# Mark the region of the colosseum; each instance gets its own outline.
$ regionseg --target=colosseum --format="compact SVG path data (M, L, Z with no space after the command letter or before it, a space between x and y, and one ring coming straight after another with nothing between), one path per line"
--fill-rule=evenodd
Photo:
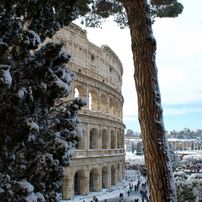
M63 183L63 199L72 199L76 195L85 195L89 192L94 191L100 191L104 188L110 188L122 180L124 176L124 163L125 159L124 140L124 125L122 119L123 96L121 94L122 78L123 71L121 62L115 53L106 45L99 47L88 41L86 31L74 24L72 24L59 31L55 40L59 40L63 42L65 47L72 57L71 61L68 65L76 75L76 77L72 85L72 89L68 99L72 99L77 96L85 99L87 104L82 110L79 115L82 124L84 129L84 137L77 148L74 152L70 167L65 168L66 176Z

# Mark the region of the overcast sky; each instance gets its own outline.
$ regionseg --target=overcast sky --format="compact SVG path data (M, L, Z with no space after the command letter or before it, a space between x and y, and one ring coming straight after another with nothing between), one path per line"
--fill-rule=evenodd
M192 130L198 129L202 129L202 15L201 11L202 5L202 0L183 0L179 1L184 5L184 12L177 18L157 19L153 26L154 37L157 39L157 51L156 58L158 70L158 75L163 107L165 128L167 131L176 130L181 130L185 128L188 128ZM131 129L134 131L140 131L137 115L137 101L134 81L133 77L134 71L132 57L129 28L121 29L113 22L108 20L108 21L104 23L102 29L86 28L88 39L95 44L99 46L106 44L112 48L122 61L124 72L122 80L123 80L122 93L124 97L124 105L123 110L124 118L123 120L126 126L126 129Z

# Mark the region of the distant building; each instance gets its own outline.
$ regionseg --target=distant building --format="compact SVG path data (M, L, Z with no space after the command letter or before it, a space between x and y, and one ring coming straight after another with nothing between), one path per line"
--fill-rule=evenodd
M170 138L168 139L169 145L171 145L175 151L179 151L192 150L202 150L202 140L198 139L180 139L174 138Z
M169 138L167 139L169 144L173 149L175 151L183 151L198 150L202 150L202 140L200 139L181 139L173 138ZM143 152L143 148L142 139L140 138L125 138L125 147L127 152L133 151L132 150L132 143L134 143L137 151L137 147L141 148L140 144L141 146L142 144L142 150Z

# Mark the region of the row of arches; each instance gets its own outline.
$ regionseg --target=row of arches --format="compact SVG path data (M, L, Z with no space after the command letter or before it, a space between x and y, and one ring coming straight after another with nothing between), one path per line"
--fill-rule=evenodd
M121 130L115 131L113 130L109 131L106 129L99 130L96 128L92 128L89 133L89 134L85 135L87 136L87 138L83 138L79 144L78 149L115 149L124 148L124 135L123 131L121 134ZM85 129L84 131L86 131ZM88 142L85 142L86 141Z
M106 93L100 92L98 90L85 88L85 86L81 85L77 85L74 89L74 98L79 97L80 97L86 100L87 104L85 108L85 109L96 112L100 112L106 114L108 114L114 117L116 117L120 119L122 118L122 103L117 99L112 96L110 96Z
M105 166L101 168L101 170L98 168L92 168L89 173L85 172L85 170L81 169L75 172L73 180L73 189L74 195L83 195L89 192L96 192L103 188L108 188L115 184L123 179L123 169L121 164L116 164L118 165Z

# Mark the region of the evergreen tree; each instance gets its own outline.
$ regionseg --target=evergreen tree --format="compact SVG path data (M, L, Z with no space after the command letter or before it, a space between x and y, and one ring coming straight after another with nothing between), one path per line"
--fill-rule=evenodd
M175 152L172 146L169 147L171 162L173 171L175 171L175 169L179 167L181 165L180 158L178 154L178 153Z
M65 64L69 61L70 57L62 48L62 43L48 43L41 45L44 41L46 37L52 37L62 26L67 25L85 10L87 11L88 7L80 6L80 1L71 0L67 1L41 0L1 0L0 5L0 102L1 102L0 115L0 201L4 202L9 201L15 202L24 201L51 201L55 202L61 199L60 195L63 176L63 167L68 166L72 155L72 149L82 135L82 129L77 118L77 112L84 104L82 100L78 99L62 104L60 98L68 96L71 82L74 76L70 70L68 70Z
M131 144L131 149L133 154L135 150L135 145L133 141Z
M136 151L136 155L143 155L144 154L143 147L143 143L142 142L138 142L137 145Z
M180 202L186 202L184 201L190 202L194 202L199 201L199 193L201 193L201 185L200 187L201 176L198 177L198 180L195 175L193 175L189 176L182 171L180 171L175 173L174 173L177 190L177 201Z

